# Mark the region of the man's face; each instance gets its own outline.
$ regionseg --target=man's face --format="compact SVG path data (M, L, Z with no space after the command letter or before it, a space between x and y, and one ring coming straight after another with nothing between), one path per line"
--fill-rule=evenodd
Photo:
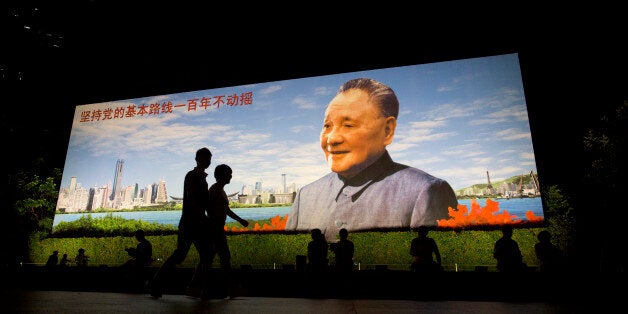
M392 142L397 120L393 117L384 117L377 105L369 102L367 93L359 90L350 90L334 97L328 105L325 114L324 123L320 137L321 146L331 170L346 178L352 177L370 165L384 153L386 146Z

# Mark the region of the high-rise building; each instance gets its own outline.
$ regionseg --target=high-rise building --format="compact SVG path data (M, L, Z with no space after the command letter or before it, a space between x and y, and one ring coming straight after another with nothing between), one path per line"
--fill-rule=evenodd
M135 183L135 186L133 194L133 199L137 198L138 197L139 189L139 184L137 183Z
M153 189L151 184L144 189L144 204L148 204L147 205L152 203L152 195Z
M157 203L163 203L167 202L167 196L166 183L164 179L161 179L157 185L155 201Z
M69 190L71 194L74 190L75 192L77 180L76 176L72 176L70 182Z
M287 189L286 182L286 175L284 172L282 175L281 173L282 179L282 189L281 193L286 193Z
M116 163L115 173L114 174L113 189L109 199L113 201L115 199L117 192L119 194L122 177L122 173L124 164L124 160L120 159L118 159Z

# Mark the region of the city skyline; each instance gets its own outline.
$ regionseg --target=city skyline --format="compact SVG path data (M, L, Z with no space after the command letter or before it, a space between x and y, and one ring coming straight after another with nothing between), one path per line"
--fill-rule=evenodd
M115 193L116 195L115 186L115 182L113 185L110 180L103 180L101 184L98 184L94 186L86 186L81 183L80 179L73 175L70 179L70 184L67 186L61 186L61 189L68 189L71 191L77 189L84 189L97 188L108 187L111 189L111 193L109 197L110 200L113 200ZM285 193L285 191L291 192L291 185L287 184L278 188L274 187L268 187L264 186L262 181L257 181L252 184L246 184L240 187L237 194L246 194L242 192L244 189L259 190L255 187L261 183L262 187L261 191L271 191L274 193ZM137 183L132 183L128 184L123 184L118 187L118 189L126 188L136 186L142 186ZM165 182L165 185L168 186L168 183L163 179L159 179L147 185L148 186L158 184L161 182ZM172 196L176 198L182 198L182 195L173 195L168 192L168 196ZM116 170L118 165L116 164ZM115 175L114 177L114 183L115 181Z
M110 197L111 201L115 192L114 190L115 184L111 184L111 180L106 183L99 184L95 186L89 187L84 186L76 176L72 176L70 182L69 186L66 187L62 186L61 189L69 188L69 190L73 190L78 187L86 189L95 188L99 188L108 186L113 190ZM282 185L279 190L274 187L262 187L261 191L271 191L274 193L281 193L292 192L292 186L282 181ZM256 185L263 183L262 181L257 181L252 184L246 184L240 187L239 191L235 192L239 195L248 194L242 191L246 189L257 191ZM484 182L478 179L478 181L468 186L456 189L456 192L471 188L476 185L486 184L486 178ZM163 181L167 187L168 183L163 178L149 184L148 186L157 184ZM141 186L137 183L133 183L120 186L119 188L135 186ZM513 178L512 177L492 182L496 184L502 181ZM173 196L178 199L182 198L182 196L168 194L168 197ZM118 169L118 164L121 160L116 161L116 169ZM526 175L529 176L529 174L521 174L514 177L517 177ZM282 174L282 179L285 179L285 174ZM115 174L118 174L117 170ZM115 175L114 177L114 183L115 181Z

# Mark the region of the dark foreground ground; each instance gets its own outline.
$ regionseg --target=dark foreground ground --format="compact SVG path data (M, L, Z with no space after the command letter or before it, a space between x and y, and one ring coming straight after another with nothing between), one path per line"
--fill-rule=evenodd
M562 304L584 302L590 303L619 301L626 294L628 285L624 273L594 274L575 273L549 274L535 272L507 275L494 272L446 272L429 275L393 270L367 270L355 271L348 275L343 275L333 272L315 274L291 269L286 270L234 269L234 279L238 285L239 296L244 297L340 299L401 300L438 301L537 302ZM3 272L3 288L18 290L129 293L149 296L143 284L144 279L139 279L132 273L117 267L92 267L82 270L72 267L62 270L48 270L40 266L32 266ZM164 295L184 295L194 270L189 268L177 268L174 274L170 276ZM224 286L217 276L212 278L212 289L217 300L224 296ZM145 277L151 277L157 268L151 268Z
M2 283L0 290L0 312L5 313L302 313L508 313L599 313L614 312L624 307L627 286L624 273L588 274L571 272L552 275L535 272L513 275L508 275L492 272L448 272L432 275L422 275L405 271L379 270L356 271L345 277L335 273L316 274L288 269L275 270L239 269L234 270L240 293L236 298L224 298L222 286L217 279L212 282L214 296L208 300L185 296L185 289L193 273L193 269L179 267L168 282L168 289L160 299L150 297L140 279L117 267L91 267L85 270L73 269L48 271L42 267L32 266L0 272ZM150 269L147 276L152 275L156 269Z
M218 299L202 300L180 295L167 295L159 299L154 299L144 294L100 292L50 291L12 291L6 292L0 289L0 299L2 312L17 313L175 313L274 313L311 313L315 314L328 313L371 313L375 314L386 313L524 313L541 313L545 314L566 313L600 313L611 312L613 309L603 305L594 309L585 309L571 304L540 302L469 301L459 301L437 300L433 301L411 300L296 298L276 297L257 297L243 296L232 299Z

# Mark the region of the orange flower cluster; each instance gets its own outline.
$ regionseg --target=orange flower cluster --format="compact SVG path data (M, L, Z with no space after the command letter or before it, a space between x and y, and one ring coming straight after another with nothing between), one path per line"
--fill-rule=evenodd
M437 220L438 227L456 228L474 226L493 225L514 224L523 222L515 215L511 215L505 210L501 213L499 213L499 203L490 199L486 199L486 206L482 207L478 204L476 200L472 198L471 203L471 211L469 212L466 205L458 204L457 211L450 207L449 208L449 219ZM543 218L535 215L532 211L527 211L526 216L529 222L539 222L543 220Z
M255 224L251 230L249 227L244 227L238 228L234 226L229 230L227 226L224 227L225 231L238 232L245 232L252 231L256 232L267 231L279 231L284 230L288 219L288 213L283 218L278 215L270 219L271 225L264 223L260 228L259 223Z
M490 199L486 199L486 206L482 207L475 199L471 199L471 211L468 210L466 205L458 204L456 211L449 206L449 219L437 220L438 227L449 228L458 228L478 226L513 224L524 222L515 215L511 215L508 211L504 210L500 214L499 203ZM236 232L261 232L280 231L284 230L288 219L288 213L283 217L278 215L270 219L270 225L265 223L261 226L257 222L252 228L246 227L231 227L231 229L225 226L225 231ZM532 223L541 222L544 218L535 215L531 210L526 213L527 222Z

